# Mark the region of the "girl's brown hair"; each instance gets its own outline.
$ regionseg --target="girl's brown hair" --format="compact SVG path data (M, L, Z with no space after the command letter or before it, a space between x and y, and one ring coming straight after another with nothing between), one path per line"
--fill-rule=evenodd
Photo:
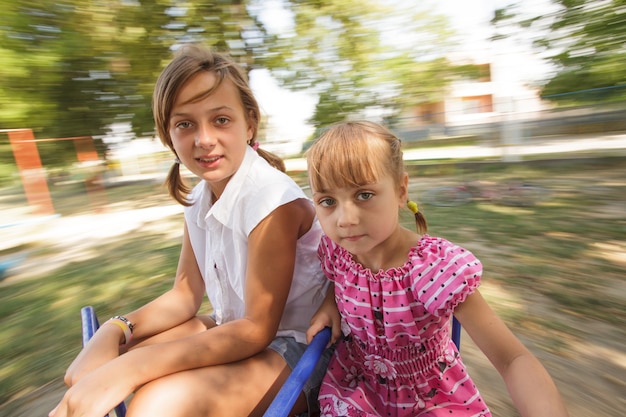
M204 96L210 95L221 83L225 79L231 80L240 93L240 97L248 122L253 130L253 135L248 144L253 146L257 140L257 134L261 117L259 106L248 83L247 77L236 62L226 55L195 44L187 44L177 50L172 60L163 70L158 78L154 88L152 109L158 135L164 145L168 147L176 155L169 132L169 119L177 95L181 88L194 76L202 71L213 72L216 76L217 80L212 89L206 92ZM176 201L187 206L193 204L187 198L191 188L183 180L180 174L180 163L175 163L169 172L166 181L169 193ZM281 158L266 151L257 148L257 152L273 166L284 172L286 166Z
M405 173L401 145L401 140L388 129L380 124L367 121L349 121L333 125L326 129L315 141L305 154L307 161L309 173L309 180L313 189L322 191L331 188L353 187L376 181L383 175L390 174L400 188ZM418 233L426 233L427 229L426 219L418 210L415 216Z

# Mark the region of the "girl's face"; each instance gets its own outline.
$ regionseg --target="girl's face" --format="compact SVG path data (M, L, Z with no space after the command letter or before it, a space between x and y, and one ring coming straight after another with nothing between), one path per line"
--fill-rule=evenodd
M202 71L189 80L181 89L175 99L169 121L169 131L175 151L183 164L194 174L207 181L216 198L220 197L227 183L237 170L242 162L248 141L253 137L253 128L248 122L238 90L230 79L224 79L220 86L210 95L200 100L193 100L194 98L213 87L217 77L211 72Z
M406 185L400 188L392 177L386 174L373 183L364 184L360 186L325 190L312 190L317 215L324 231L328 237L348 251L364 264L363 260L380 253L385 250L385 243L399 227L399 207L403 206L406 199ZM405 183L408 183L408 176L404 176Z

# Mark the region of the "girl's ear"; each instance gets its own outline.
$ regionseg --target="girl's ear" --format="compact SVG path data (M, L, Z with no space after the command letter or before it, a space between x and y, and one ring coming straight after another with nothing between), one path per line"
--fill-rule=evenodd
M247 125L248 123L247 135L248 133L248 141L250 141L255 135L256 128L255 128L254 123L255 119L254 116L254 112L250 109L248 116Z
M405 172L402 177L399 188L398 199L398 203L400 208L403 208L406 204L409 199L408 198L408 182L409 178L407 173Z

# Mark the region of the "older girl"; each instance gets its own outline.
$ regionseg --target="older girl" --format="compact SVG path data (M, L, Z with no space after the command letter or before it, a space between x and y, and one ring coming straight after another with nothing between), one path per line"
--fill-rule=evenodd
M176 162L168 177L170 194L185 207L185 224L181 252L173 288L142 308L105 322L67 370L65 381L71 387L49 417L82 416L101 417L134 391L127 410L127 417L140 416L253 416L262 414L306 347L306 331L310 318L322 301L326 292L325 281L315 253L322 233L311 202L289 177L271 165L282 165L280 159L258 148L257 134L260 117L259 108L243 73L229 57L196 46L184 46L162 72L155 86L153 111L160 138L173 152ZM321 360L320 370L307 387L293 411L301 412L316 404L316 390L326 362ZM191 191L180 178L180 163L201 180ZM214 309L212 316L197 316L205 291Z

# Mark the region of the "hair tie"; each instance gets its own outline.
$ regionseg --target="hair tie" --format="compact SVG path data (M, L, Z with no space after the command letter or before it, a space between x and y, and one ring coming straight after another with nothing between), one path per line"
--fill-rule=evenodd
M176 157L174 161L175 164L179 164L180 166L181 162L180 159L177 157Z
M407 207L415 214L417 214L419 210L418 209L418 205L414 201L410 201L410 199L407 203Z
M255 141L251 146L253 150L257 151L259 147L259 142L257 141Z

